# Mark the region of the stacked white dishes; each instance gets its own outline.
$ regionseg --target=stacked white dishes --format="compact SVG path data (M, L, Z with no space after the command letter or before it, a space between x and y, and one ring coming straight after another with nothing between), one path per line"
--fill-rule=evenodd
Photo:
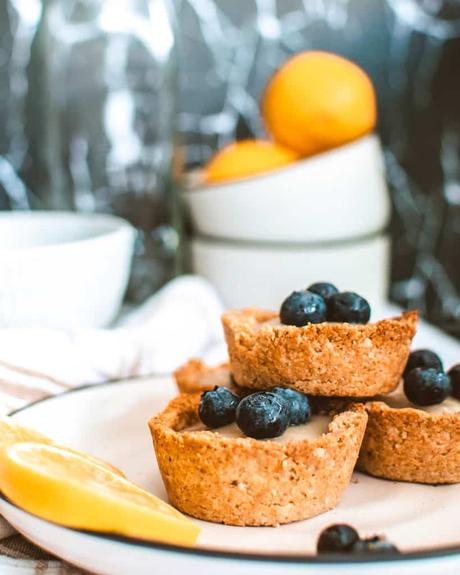
M376 135L369 135L357 141L269 173L219 184L205 185L187 190L185 197L194 232L191 245L193 267L195 272L208 278L216 287L229 307L241 307L256 304L273 309L295 288L301 289L316 281L332 281L341 289L356 291L368 299L373 306L382 306L387 296L389 264L389 239L386 230L390 214L390 201L386 185L381 147Z

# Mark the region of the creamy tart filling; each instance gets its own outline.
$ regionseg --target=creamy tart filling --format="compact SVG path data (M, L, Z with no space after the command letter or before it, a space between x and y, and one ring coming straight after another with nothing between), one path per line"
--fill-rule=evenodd
M429 413L441 414L444 413L453 413L460 412L460 401L452 397L448 397L441 403L428 406L422 406L416 405L409 401L409 400L404 393L402 384L395 391L385 396L380 396L376 399L385 403L389 406L396 409L405 408L409 407L425 411Z
M200 378L200 384L204 386L212 386L210 385L228 387L232 384L230 369L226 368L221 368L221 369L213 371L209 373L204 373Z
M263 322L259 322L257 325L258 328L266 327L277 326L282 325L280 319L278 315L277 317L267 320Z
M328 426L332 419L330 416L320 415L313 415L307 423L301 425L288 427L282 436L263 440L266 441L271 441L279 443L286 443L292 441L297 441L307 439L316 439L328 431ZM205 431L211 431L223 437L232 438L243 438L248 437L237 427L236 422L216 429L210 429L200 422L181 431L181 433L188 432L198 433Z

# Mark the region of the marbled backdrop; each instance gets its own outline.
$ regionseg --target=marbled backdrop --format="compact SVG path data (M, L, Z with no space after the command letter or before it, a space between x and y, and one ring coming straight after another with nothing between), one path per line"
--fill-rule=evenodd
M263 134L257 101L268 77L289 54L306 49L322 49L338 52L358 62L372 76L379 98L379 131L384 144L389 182L392 190L394 213L392 224L393 245L392 298L404 305L419 307L429 320L460 337L460 78L460 0L176 0L177 31L181 90L179 113L179 128L183 136L187 164L191 166L204 162L216 148L235 138ZM36 25L38 0L0 0L0 166L0 207L25 208L24 183L19 169L27 146L27 136L22 129L23 118L10 112L5 115L6 103L23 96L28 86L20 72L28 63L30 43ZM11 32L11 10L15 7L30 16ZM33 180L25 183L33 188ZM12 37L16 48L12 51Z
M268 77L289 54L306 49L323 49L340 53L359 63L371 76L377 90L379 101L379 131L384 144L389 182L392 190L394 213L392 225L393 247L392 298L406 306L419 308L431 321L460 337L460 0L183 0L178 4L180 29L179 42L182 88L181 128L187 143L188 163L197 165L207 159L215 148L237 137L263 133L258 110L259 95Z

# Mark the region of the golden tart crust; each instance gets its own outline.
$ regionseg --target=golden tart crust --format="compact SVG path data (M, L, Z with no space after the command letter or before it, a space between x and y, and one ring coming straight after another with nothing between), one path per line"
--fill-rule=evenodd
M240 310L231 310L223 314L222 319L233 375L238 385L250 388L268 388L278 386L290 387L307 394L346 397L369 397L390 392L397 387L409 354L411 341L415 334L418 315L417 311L407 312L398 317L363 325L344 323L329 323L311 324L301 327L272 324L278 317L277 313L256 308L247 308Z
M212 431L188 432L182 430L197 423L200 394L182 394L170 402L164 411L149 422L158 463L166 489L172 504L180 510L196 518L224 524L244 526L274 526L315 516L336 506L350 481L366 426L367 416L362 406L355 406L347 411L334 416L326 433L315 439L304 439L282 443L258 440L247 437L237 438L220 436Z
M433 484L460 483L460 412L450 413L430 413L411 407L393 408L380 401L372 401L364 405L369 417L367 426L359 457L358 468L371 475L392 480Z
M189 393L213 390L215 386L233 387L230 365L228 362L222 363L215 366L208 366L199 359L193 358L177 369L173 374L179 392L184 393Z

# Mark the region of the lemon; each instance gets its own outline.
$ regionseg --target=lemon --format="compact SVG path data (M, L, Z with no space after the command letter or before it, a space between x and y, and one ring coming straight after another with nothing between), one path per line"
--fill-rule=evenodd
M51 445L29 442L11 445L5 449L0 457L0 488L9 500L25 510L42 518L68 527L105 532L149 540L185 545L194 544L201 529L168 504L108 469L82 455Z
M375 126L377 113L375 92L371 81L366 72L354 63L336 54L318 51L306 51L298 54L287 60L270 80L263 94L261 104L262 115L269 131L277 143L296 151L303 156L309 156L339 146L357 139L373 130Z
M57 446L76 454L84 455L87 459L108 469L122 476L124 475L119 469L97 458L93 457L88 454L83 454L70 448L59 445L49 438L42 434L32 429L20 425L8 416L0 417L0 452L12 445L23 442L33 442Z
M297 153L273 142L261 140L244 140L227 145L216 153L206 165L204 169L205 181L211 184L239 179L273 171L297 161L299 157Z

